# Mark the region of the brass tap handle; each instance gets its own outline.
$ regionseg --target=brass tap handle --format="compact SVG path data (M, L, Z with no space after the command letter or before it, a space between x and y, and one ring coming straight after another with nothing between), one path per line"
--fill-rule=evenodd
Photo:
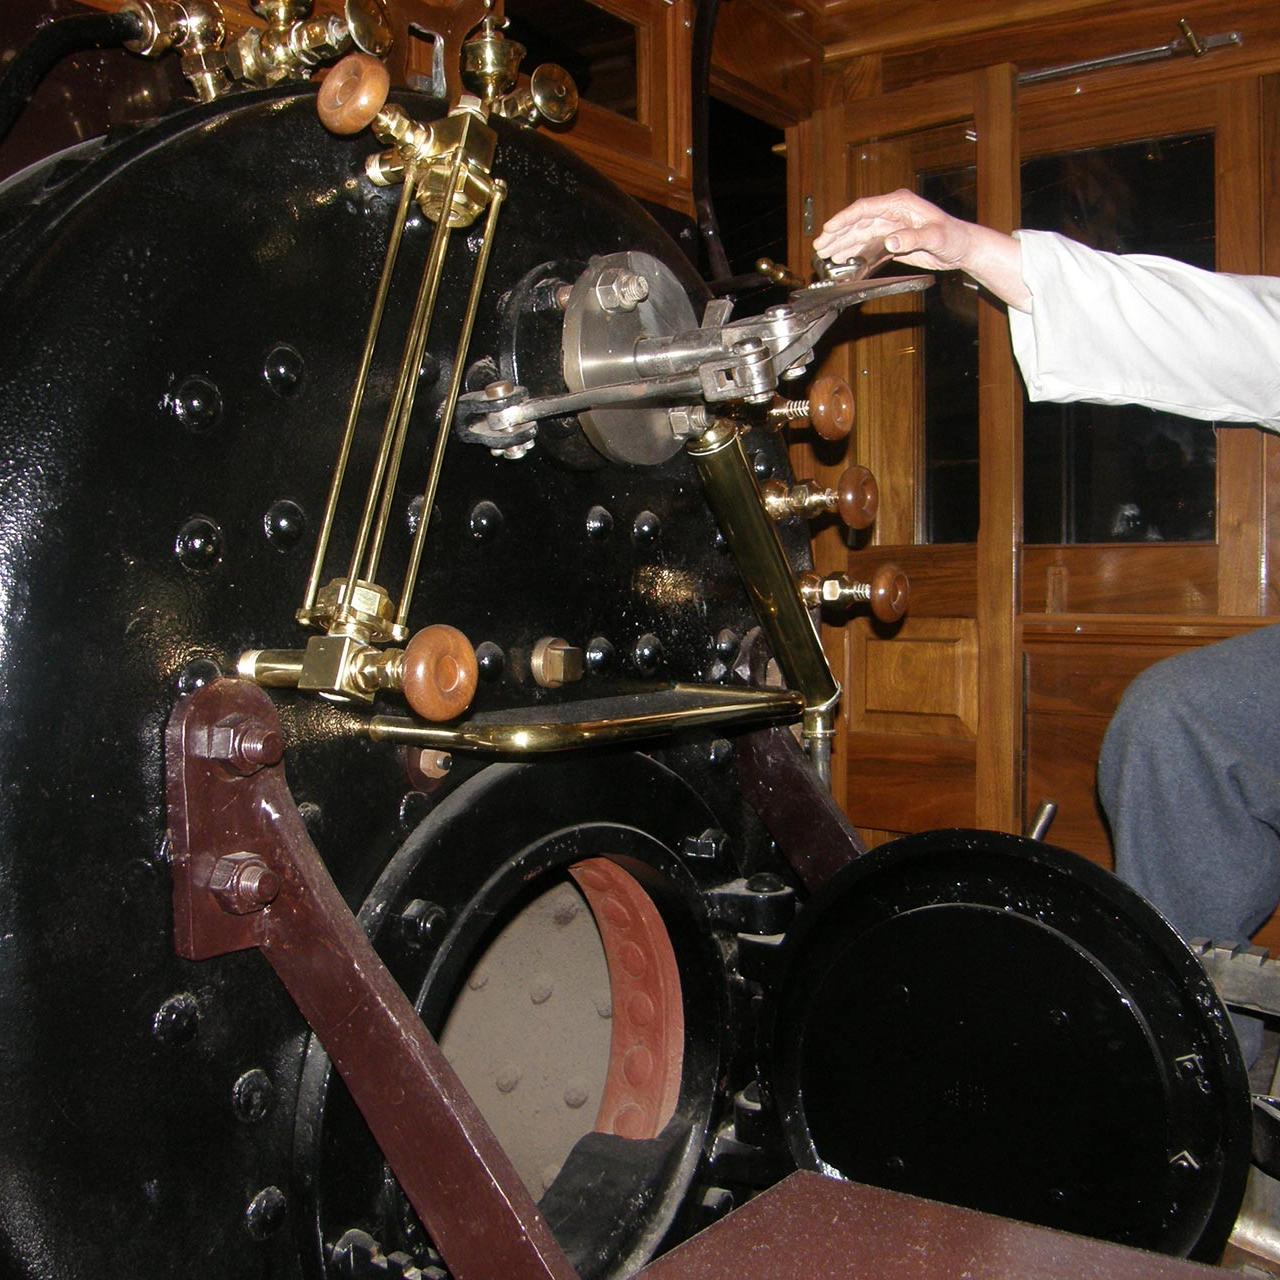
M343 136L356 134L372 123L385 104L390 90L390 78L386 66L375 57L366 53L353 53L346 56L329 71L320 88L317 103L317 111L324 126L332 132Z
M837 511L841 520L847 527L858 530L866 528L873 523L877 515L879 498L877 481L871 471L862 465L854 464L847 468L840 476L837 487Z
M774 283L789 288L800 288L804 286L804 281L784 265L778 264L766 257L761 257L755 264L756 271Z
M883 622L894 622L904 616L909 605L910 586L907 574L892 562L878 567L870 582L854 582L841 572L820 578L816 573L806 573L799 581L800 592L805 604L812 607L848 608L855 604L867 604L876 618Z
M455 719L470 707L478 682L478 664L473 647L462 632L446 624L434 624L419 631L411 638L404 652L402 672L402 691L411 708L424 720L437 722Z
M821 438L832 441L844 439L850 434L855 420L855 402L849 385L842 379L829 375L814 379L808 399L788 400L777 402L768 410L768 425L773 430L786 423L808 421Z
M534 69L529 86L531 101L539 117L554 125L564 125L573 120L577 113L579 102L579 92L576 84L565 68L553 63L543 63Z

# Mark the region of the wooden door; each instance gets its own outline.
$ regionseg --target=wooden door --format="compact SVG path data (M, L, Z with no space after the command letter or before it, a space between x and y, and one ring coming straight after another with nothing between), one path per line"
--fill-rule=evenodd
M861 617L845 627L825 629L829 655L845 690L836 793L853 819L871 837L949 825L979 825L1017 831L1022 823L1020 793L1009 781L1020 774L1021 704L1017 627L1021 400L1002 306L975 293L979 351L977 414L980 442L977 539L966 545L926 545L922 536L922 454L919 427L922 379L918 299L892 299L861 310L852 337L836 349L830 362L854 387L859 419L850 456L872 468L880 484L881 512L869 543L852 545L834 528L818 534L814 550L821 570L866 577L885 560L899 563L912 578L912 608L903 623L888 629ZM976 167L977 217L989 225L1012 231L1018 219L1016 88L1013 67L999 66L823 111L815 123L828 181L817 223L856 196L915 186L917 174L944 153ZM829 482L850 459L814 450L811 470Z

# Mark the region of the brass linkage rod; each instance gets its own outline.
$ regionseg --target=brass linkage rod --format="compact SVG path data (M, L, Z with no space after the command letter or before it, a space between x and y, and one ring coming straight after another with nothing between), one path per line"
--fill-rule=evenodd
M334 472L331 481L301 612L305 614L314 607L323 571L325 559L361 407L398 254L416 187L417 163L411 159L405 168L404 183L380 277L347 419Z
M414 357L420 346L425 351L425 343L438 290L442 262L448 235L447 221L443 219L436 226L422 275L402 354L395 391L385 421L354 543L348 573L339 593L338 610L347 604L361 575L360 570L373 530L375 516L384 493L384 482L395 445L397 430L406 398L411 402L420 374L421 354L415 364ZM461 159L457 156L450 177L451 190ZM365 580L372 582L376 579L370 573Z
M643 699L632 694L589 704L595 714L579 721L567 718L575 711L573 704L544 708L545 718L502 720L499 713L450 725L430 724L402 717L375 715L360 723L360 731L375 740L426 749L526 756L566 752L714 728L746 728L796 720L804 708L800 693L787 689L762 689L675 683L659 693L686 700L682 705L636 710Z
M798 691L805 701L801 735L820 776L829 781L830 741L834 733L834 714L842 690L833 675L813 622L801 597L775 525L766 512L741 440L739 428L730 418L717 419L705 433L685 446L700 473L712 512L727 541L770 646L789 687Z
M410 373L400 405L394 448L384 485L382 502L367 559L365 576L368 581L375 581L383 543L390 520L398 476L420 376L420 372L442 280L451 229L449 225L454 203L460 192L466 175L464 148L459 145L451 166L443 198L440 216L429 255L430 294L420 329L414 336L414 344L408 367Z
M443 465L444 454L451 434L453 419L465 372L465 364L493 242L497 219L506 194L506 184L500 179L492 181L487 218L474 272L466 309L456 348L449 388L441 411L439 427L422 498L421 515L414 535L396 619L396 625L406 625L422 557L427 530ZM441 222L447 220L447 206Z

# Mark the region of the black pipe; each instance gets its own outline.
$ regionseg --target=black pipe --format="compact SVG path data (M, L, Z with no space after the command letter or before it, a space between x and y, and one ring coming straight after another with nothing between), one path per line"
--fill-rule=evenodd
M140 39L143 33L142 20L134 13L76 15L51 21L39 30L12 61L0 81L0 143L4 140L49 70L66 55L86 49L120 47L130 40Z
M721 238L710 189L709 158L709 114L710 80L714 31L718 14L719 0L699 0L695 15L692 42L692 185L698 226L707 252L710 278L713 282L726 281L731 276L730 268Z

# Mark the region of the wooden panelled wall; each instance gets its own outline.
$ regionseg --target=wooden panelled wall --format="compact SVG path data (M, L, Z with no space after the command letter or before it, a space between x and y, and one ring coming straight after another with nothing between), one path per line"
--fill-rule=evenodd
M880 476L883 513L871 546L853 551L834 527L815 539L821 569L859 575L890 554L913 576L911 617L896 637L861 622L827 630L828 649L847 686L840 767L846 809L873 841L938 824L1018 825L1046 797L1060 806L1050 839L1109 866L1111 844L1095 799L1094 774L1102 734L1123 690L1137 673L1162 657L1278 620L1280 594L1275 558L1280 492L1280 439L1248 428L1218 432L1219 535L1216 544L1125 546L1021 546L1018 528L1008 528L1018 584L1013 646L1020 688L1008 708L976 691L985 576L981 546L919 547L920 403L918 363L902 328L847 341L828 361L855 385L861 416L854 449ZM894 5L831 0L818 17L814 31L826 48L822 109L806 128L797 182L815 196L818 222L864 188L860 172L849 178L845 141L864 116L868 137L895 135L894 110L905 116L963 78L1000 62L1028 71L1168 42L1184 17L1201 36L1239 30L1243 44L1220 53L1087 74L1020 90L1014 113L1023 156L1209 127L1217 136L1218 267L1241 272L1280 271L1280 8L1252 3L1145 4L1036 0L944 6L923 0ZM1008 744L1007 794L1016 801L1010 820L999 820L981 792L983 764ZM830 481L845 461L799 445L796 468ZM884 144L855 157L897 186ZM989 454L984 445L982 468L1001 468L996 484L1019 479L1020 463ZM1273 918L1258 940L1280 945L1280 920ZM993 752L983 736L1002 715Z

